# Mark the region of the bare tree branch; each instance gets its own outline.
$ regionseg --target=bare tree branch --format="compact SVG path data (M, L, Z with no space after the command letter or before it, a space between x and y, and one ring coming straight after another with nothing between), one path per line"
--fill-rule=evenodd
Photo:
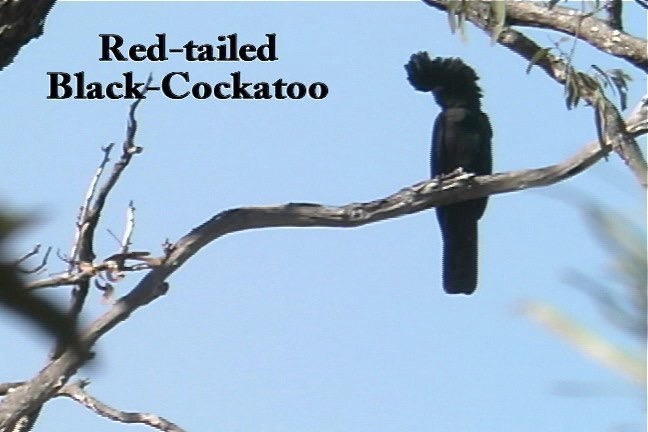
M89 382L85 380L81 380L74 383L65 385L58 391L56 396L61 396L70 398L78 402L87 408L106 418L123 423L137 423L147 425L164 432L185 432L183 429L162 417L148 413L138 413L124 412L111 407L105 404L88 394L84 389Z
M31 257L37 255L40 251L41 245L37 244L33 249L22 257L15 261L14 264L18 270L22 273L29 274L34 274L39 272L45 268L50 254L52 250L52 246L48 247L39 265L31 269L23 269L18 266Z
M149 252L138 252L129 252L125 254L119 253L111 255L99 263L90 265L90 264L80 266L77 272L73 274L61 274L43 279L34 281L26 284L26 289L31 290L64 286L74 286L82 283L103 272L125 271L131 272L147 270L160 264L158 258L148 257ZM125 265L128 260L136 261L135 265Z
M108 229L108 233L115 239L120 246L120 253L124 254L128 253L129 248L132 244L132 236L134 232L135 222L135 208L133 202L134 201L130 201L127 210L127 219L125 228L121 240L112 230Z
M44 22L47 15L54 4L56 0L0 0L0 71L11 63L21 48L33 39L41 36L43 32Z
M37 419L40 413L42 406L36 409L29 414L24 416L20 418L9 428L9 432L29 432L33 426ZM9 382L0 384L0 396L3 396L26 383L24 382Z
M34 281L26 284L26 289L30 290L35 289L47 288L51 287L70 286L76 285L96 274L94 270L88 270L75 273L76 274L60 274L43 279Z
M78 325L78 318L80 315L89 291L90 284L88 279L82 280L72 288L70 305L67 311L67 314L74 323ZM60 338L52 351L50 352L50 358L57 358L66 348L64 341Z
M133 202L134 201L130 201L128 206L127 213L127 220L125 229L122 237L121 244L121 253L125 254L129 252L129 249L132 244L132 236L134 231L135 225L135 208Z
M94 258L78 259L83 244L87 242L87 234L84 236L87 231L82 230L88 220L88 215L91 209L92 201L95 196L99 181L110 159L110 155L115 143L111 143L101 149L104 154L103 158L90 182L83 204L80 208L77 220L77 227L73 244L69 257L69 272L71 273L74 269L77 261L91 262ZM86 251L83 255L87 255Z
M598 161L611 151L611 147L594 140L573 156L561 163L541 168L476 177L469 174L463 174L441 181L435 179L415 184L385 198L365 203L354 203L338 207L304 203L292 203L274 206L237 208L221 212L190 232L168 248L166 256L158 259L156 264L128 294L117 300L113 306L93 323L82 335L82 341L89 350L100 337L125 320L138 309L166 293L169 287L165 280L203 247L221 237L238 231L275 227L328 227L351 228L426 210L435 206L491 195L550 185L578 174ZM0 431L54 396L86 360L77 356L73 350L67 350L59 357L53 360L37 375L25 384L8 394L0 403Z
M507 1L506 6L508 21L510 25L535 27L553 30L576 37L588 43L594 47L606 53L625 60L648 74L648 46L646 40L631 35L611 26L608 22L574 9L556 6L550 10L540 2L519 2Z
M19 387L26 383L23 381L19 382L10 382L0 383L0 396L4 396L5 395L15 388Z
M29 432L31 431L41 412L42 407L41 405L28 414L20 418L11 428L10 432Z
M40 244L36 244L32 249L32 250L28 252L24 255L13 262L13 265L17 265L20 264L33 256L37 255L40 251L41 246Z
M602 127L601 135L606 144L611 146L631 170L637 180L644 188L648 187L648 167L641 151L632 134L628 133L625 125L616 107L602 95L582 82L576 82L579 89L579 96L593 107L595 112L595 119ZM531 63L533 61L553 79L563 85L567 82L569 67L560 59L548 53L539 60L533 57L542 49L535 42L517 30L509 28L501 32L497 41ZM466 19L490 35L491 29L488 20L488 4L480 1L473 1L466 9ZM447 0L422 0L425 4L440 10L447 10Z
M109 157L114 144L110 144L102 149L104 157L91 181L78 217L74 244L69 259L69 269L66 275L69 282L75 275L73 272L82 272L85 277L78 278L72 289L71 298L68 315L75 324L82 310L90 288L90 278L97 273L97 269L93 262L96 257L93 249L94 245L94 235L108 196L121 175L131 161L133 155L141 153L142 148L134 145L134 141L137 128L135 113L141 99L137 99L130 107L126 135L122 148L122 154L119 161L114 164L112 173L103 186L99 188L99 182L109 161ZM56 358L61 354L66 347L61 339L49 357ZM111 272L115 270L114 262L108 261L104 263L104 270ZM143 95L145 95L153 77L149 75Z
M115 163L111 174L104 184L98 191L96 195L92 193L91 199L94 198L94 202L91 206L86 202L87 209L82 220L79 221L80 225L80 234L78 252L78 259L82 262L92 262L96 256L93 250L93 246L94 234L102 211L105 205L107 197L130 162L133 156L142 152L142 148L135 145L134 141L137 128L137 122L135 118L135 112L142 99L138 99L130 106L126 136L122 148L122 154L119 160ZM145 95L152 80L152 76L149 75L142 94Z

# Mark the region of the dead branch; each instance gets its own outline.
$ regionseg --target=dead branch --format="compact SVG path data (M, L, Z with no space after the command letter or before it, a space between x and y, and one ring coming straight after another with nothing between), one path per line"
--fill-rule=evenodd
M147 425L164 432L184 432L184 430L178 426L162 417L148 413L124 412L111 407L90 395L85 391L85 387L90 383L86 380L81 380L74 383L65 385L57 392L56 396L61 396L70 398L78 402L87 408L100 415L109 419L123 423L137 423Z
M71 286L79 284L82 280L88 279L97 273L93 270L84 270L71 275L66 273L53 276L43 279L31 282L26 284L26 289L30 290L43 288L65 286Z
M41 246L40 244L36 244L32 249L32 250L28 252L13 262L13 265L17 265L22 263L33 256L37 255L40 251Z
M127 213L127 220L125 229L122 237L121 244L121 253L124 254L128 253L129 249L132 244L132 236L134 231L135 225L135 208L133 202L134 201L130 201L128 206Z
M40 406L33 410L31 413L20 418L9 428L9 432L29 432L32 428L36 421L40 413L42 406ZM0 384L0 396L3 396L26 383L24 382L9 382Z
M20 382L10 382L0 383L0 396L4 396L5 395L14 389L21 386L22 385L26 382L22 381Z
M98 167L95 174L92 178L85 196L84 202L80 208L77 220L77 228L75 232L75 237L69 257L69 272L71 273L74 269L83 241L83 232L82 228L87 221L89 212L101 177L110 159L110 155L115 143L111 143L105 147L102 146L103 158ZM84 261L91 263L92 259Z
M63 280L67 277L68 285L70 280L75 280L71 294L71 300L67 315L75 323L82 310L90 288L90 278L98 273L97 267L92 263L96 257L93 249L94 243L94 237L99 220L109 194L132 159L133 155L141 153L142 148L135 146L134 139L137 128L137 123L134 116L141 99L137 99L130 107L126 134L120 159L115 163L111 174L103 186L99 188L99 182L110 159L110 153L114 145L113 143L102 149L104 156L91 181L78 217L74 243L69 258L69 269ZM60 340L50 356L52 358L58 357L66 347ZM103 270L114 272L114 262L109 261L103 263ZM152 80L152 75L149 75L143 95L145 95ZM78 272L83 273L84 277L76 278Z
M159 258L148 257L149 252L131 252L124 254L120 253L111 255L99 263L80 265L77 271L73 274L69 274L65 273L34 281L26 284L26 289L31 290L64 286L74 286L82 283L103 272L112 272L116 271L133 272L147 270L159 264L160 260ZM131 265L125 263L130 260L137 262Z
M28 432L32 431L32 429L39 416L42 409L41 405L28 414L20 418L11 428L9 432Z
M121 253L124 254L128 253L128 249L132 244L132 236L134 232L135 222L135 208L133 202L134 201L130 201L127 210L127 219L124 231L120 240L117 236L112 230L108 229L108 233L113 237L120 246Z
M122 153L119 160L114 164L113 169L105 184L100 188L96 194L92 193L93 203L86 206L86 210L83 218L79 223L78 261L83 262L92 262L96 256L93 250L93 246L94 236L98 222L105 205L108 196L122 174L129 164L133 156L142 152L142 147L136 146L134 142L137 129L137 122L135 118L135 112L142 99L137 99L130 107L126 135L122 148ZM141 93L145 96L148 86L152 82L152 77L150 74L147 80L145 90Z

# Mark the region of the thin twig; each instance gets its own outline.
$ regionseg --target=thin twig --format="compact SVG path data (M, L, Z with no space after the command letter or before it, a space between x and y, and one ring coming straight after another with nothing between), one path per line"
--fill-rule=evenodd
M114 257L121 258L121 265L120 270L130 272L146 270L159 264L160 258L147 258L144 254L148 254L148 252L136 252L125 254L115 254L96 264L92 265L80 266L77 272L71 275L65 273L32 282L26 284L26 289L31 290L56 287L69 286L76 286L83 282L88 280L102 272L114 270L115 266ZM125 265L125 260L133 260L140 262L133 265Z
M80 208L79 214L77 220L74 242L69 257L69 272L72 273L77 260L77 256L83 236L83 232L95 193L101 176L105 170L107 164L110 160L110 154L114 146L114 143L110 143L109 145L101 149L104 154L103 158L96 171L90 183L84 199L84 203Z
M15 260L13 264L16 265L20 264L28 259L33 256L37 255L40 251L41 246L40 244L36 244L32 249L32 250L28 252L24 255L16 260Z
M37 244L31 251L22 257L18 259L15 263L16 268L22 273L27 274L34 274L39 272L44 269L47 265L48 259L50 254L52 250L52 246L48 247L39 265L31 269L23 269L18 265L23 262L33 256L34 256L40 252L41 245Z
M132 244L132 236L134 231L135 221L135 210L132 199L128 205L126 217L126 222L122 239L119 238L112 230L108 229L108 232L116 241L119 244L121 253L123 254L127 253L129 248Z
M127 219L125 229L122 237L121 246L121 253L123 254L128 253L130 247L132 243L132 236L134 231L135 223L135 209L132 199L129 203L127 211Z

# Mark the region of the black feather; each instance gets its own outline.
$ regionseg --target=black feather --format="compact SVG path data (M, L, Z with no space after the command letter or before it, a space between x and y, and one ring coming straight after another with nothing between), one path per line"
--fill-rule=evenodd
M458 58L444 58L438 57L432 60L426 52L419 52L412 55L409 61L405 66L410 84L418 91L427 92L433 92L441 106L451 103L447 98L459 98L465 101L469 101L476 106L479 106L479 101L482 96L481 89L476 83L479 79L473 69Z
M479 78L473 69L457 58L436 58L432 60L424 51L413 55L405 66L409 81L417 91L432 92L442 111L435 121L433 130L431 156L431 177L452 173L458 168L479 175L491 174L492 170L491 144L492 132L488 117L481 110L480 101L482 94L477 82ZM443 287L446 292L452 294L473 294L477 285L477 261L478 255L477 222L482 216L486 208L487 198L472 199L435 208L443 240Z

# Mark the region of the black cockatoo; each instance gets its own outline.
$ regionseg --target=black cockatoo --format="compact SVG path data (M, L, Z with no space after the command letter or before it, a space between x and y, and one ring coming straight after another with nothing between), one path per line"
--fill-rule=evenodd
M416 90L424 92L432 92L436 101L442 110L435 120L432 137L431 158L431 177L452 173L460 167L466 172L482 175L492 174L492 160L491 149L492 129L487 115L481 111L481 90L477 84L478 77L473 69L457 58L439 58L431 59L425 51L411 55L410 60L405 66L409 81ZM443 288L449 294L471 294L475 291L477 284L478 242L478 221L482 216L486 208L487 198L479 198L437 207L436 212L443 240Z

